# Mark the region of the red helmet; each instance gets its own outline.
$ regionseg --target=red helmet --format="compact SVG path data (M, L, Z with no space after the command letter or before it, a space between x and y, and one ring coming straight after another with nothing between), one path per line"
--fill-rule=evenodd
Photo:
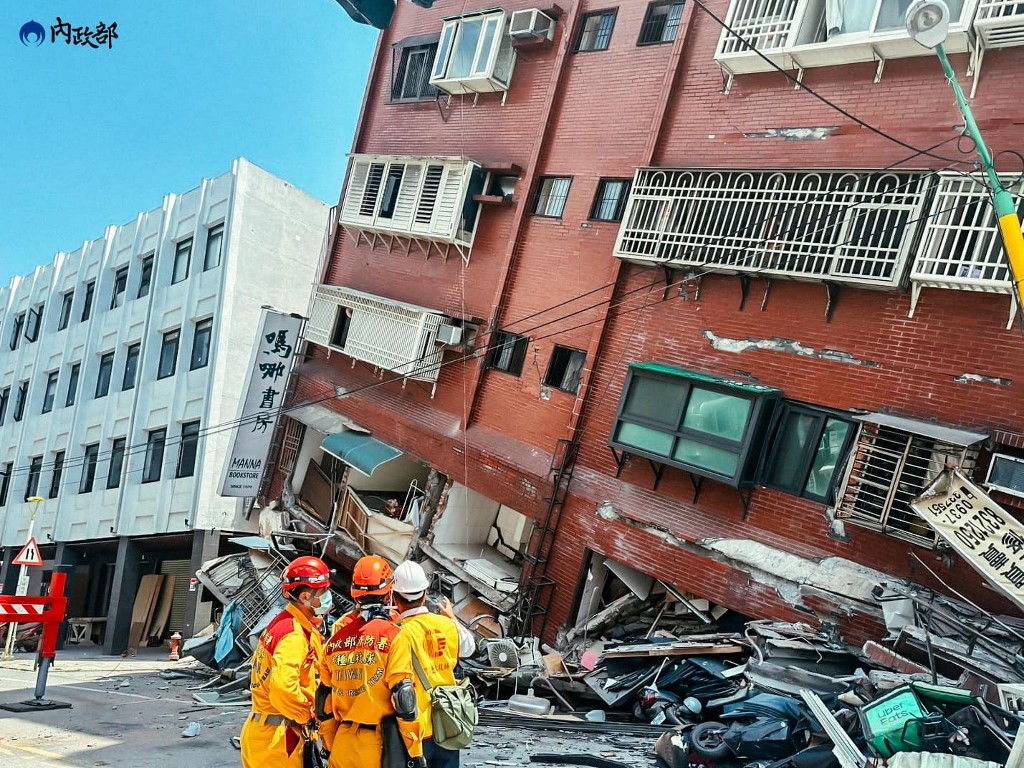
M382 597L387 595L392 591L393 573L390 564L382 557L371 555L362 558L357 562L353 571L351 593L354 600L360 601L370 597Z
M316 590L329 587L331 582L330 570L326 564L319 558L311 556L303 556L297 558L287 565L282 574L282 588L286 595L298 588L304 587Z

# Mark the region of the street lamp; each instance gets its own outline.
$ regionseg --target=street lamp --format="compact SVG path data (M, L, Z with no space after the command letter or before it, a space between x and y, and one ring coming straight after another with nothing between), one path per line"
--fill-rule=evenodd
M1019 306L1022 301L1022 285L1024 281L1024 237L1012 195L1003 188L994 167L992 157L983 140L967 100L958 82L943 45L948 33L950 13L944 0L915 0L908 9L905 19L907 31L913 39L925 47L934 49L941 62L947 79L953 90L968 133L974 142L988 178L993 197L993 203L1009 265Z
M24 596L28 593L29 575L28 567L23 564L19 566L19 574L15 592L15 596ZM32 541L34 526L39 506L45 499L38 496L27 497L25 501L32 505L27 541ZM13 650L18 624L13 622L9 627L2 658L12 658Z

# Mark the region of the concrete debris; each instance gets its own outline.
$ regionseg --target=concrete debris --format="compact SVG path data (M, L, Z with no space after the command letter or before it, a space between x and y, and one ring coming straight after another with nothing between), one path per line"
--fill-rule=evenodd
M192 720L182 731L181 734L183 738L193 738L199 736L201 731L201 723Z

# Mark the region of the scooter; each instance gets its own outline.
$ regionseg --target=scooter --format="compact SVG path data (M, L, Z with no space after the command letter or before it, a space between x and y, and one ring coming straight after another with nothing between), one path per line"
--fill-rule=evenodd
M638 719L650 721L654 725L668 724L673 725L692 725L698 722L702 707L701 702L694 697L690 696L683 698L669 691L660 690L654 685L648 685L641 690L633 711L634 716Z
M38 648L42 633L43 625L40 623L26 623L24 624L18 624L13 647L14 651L35 652ZM7 636L11 625L6 622L0 625L0 647L6 647Z

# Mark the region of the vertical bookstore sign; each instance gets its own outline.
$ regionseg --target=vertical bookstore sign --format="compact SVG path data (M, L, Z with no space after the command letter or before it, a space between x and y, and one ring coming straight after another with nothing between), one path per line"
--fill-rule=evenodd
M249 371L240 418L228 457L220 495L234 497L252 497L258 494L279 410L283 405L288 377L297 345L302 321L301 317L265 310Z

